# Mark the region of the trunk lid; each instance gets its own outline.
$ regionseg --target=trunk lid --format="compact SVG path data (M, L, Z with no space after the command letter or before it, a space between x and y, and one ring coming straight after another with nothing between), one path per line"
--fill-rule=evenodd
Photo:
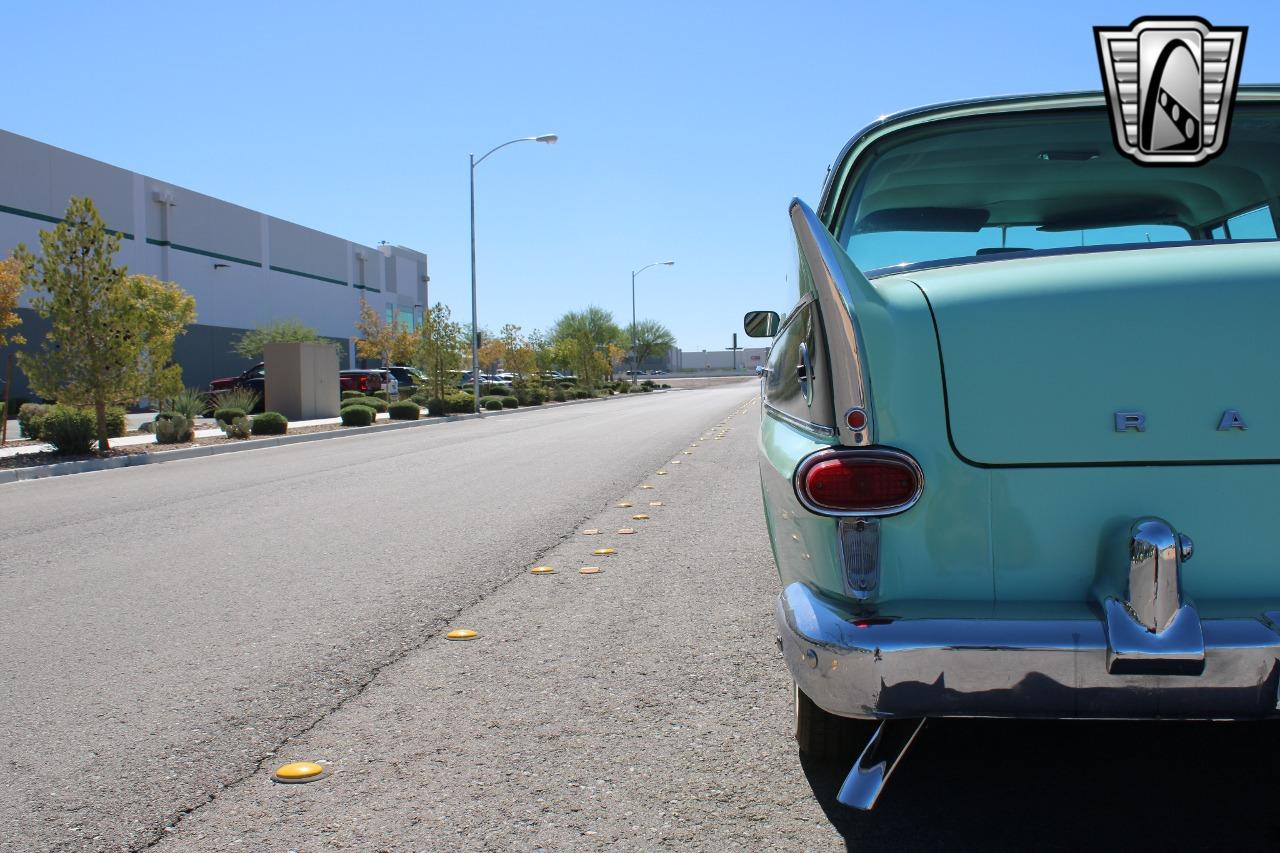
M944 376L949 434L956 453L974 463L992 466L1280 461L1280 243L1262 243L1108 251L986 262L904 273L926 293L936 326ZM1117 412L1144 416L1146 429L1117 431ZM1247 428L1218 429L1229 411L1237 411Z

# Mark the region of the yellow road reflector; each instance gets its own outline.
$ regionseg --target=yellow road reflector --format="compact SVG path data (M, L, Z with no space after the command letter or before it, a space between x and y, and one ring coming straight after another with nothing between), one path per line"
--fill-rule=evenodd
M609 556L616 553L616 549L612 548L599 548L592 552L594 556Z
M289 763L278 767L273 774L273 778L277 781L287 783L301 783L314 781L325 775L326 769L323 765L313 762L302 761Z
M470 640L475 638L479 635L475 630L469 629L455 629L450 631L446 634L446 638L450 640Z
M650 501L648 505L651 507L658 507L663 506L663 501Z
M617 532L618 534L627 535L633 534L637 531L633 528L620 528Z
M578 570L580 574L590 575L591 574L598 574L602 572L601 567L591 566L584 566Z
M594 528L582 530L580 535L598 535L601 530Z
M530 569L530 572L534 574L550 574L555 573L555 569L550 566L537 566Z
M649 490L654 488L654 486L650 484L641 484L640 488L645 490Z
M676 465L682 464L682 460L671 460L673 461L669 464Z
M623 501L619 501L615 506L619 508L629 508L633 506L633 504L629 502Z
M686 450L681 453L684 455L693 455L692 451L688 450Z
M632 516L632 520L649 520L650 516L648 514L640 513Z
M663 476L667 475L667 471L661 470L655 473L659 476Z

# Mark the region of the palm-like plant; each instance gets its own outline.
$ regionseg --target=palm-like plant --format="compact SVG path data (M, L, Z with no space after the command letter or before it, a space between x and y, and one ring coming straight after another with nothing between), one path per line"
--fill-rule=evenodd
M189 422L194 423L197 418L202 417L209 408L210 402L207 393L197 388L186 387L172 397L163 401L160 411L176 412L185 416Z
M242 387L234 387L215 393L214 402L217 408L236 408L248 413L255 411L260 401L260 396L254 389Z

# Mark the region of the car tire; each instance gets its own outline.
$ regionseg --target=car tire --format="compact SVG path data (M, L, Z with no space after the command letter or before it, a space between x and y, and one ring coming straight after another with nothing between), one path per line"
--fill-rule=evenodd
M795 736L800 752L810 758L823 763L852 763L862 751L879 725L879 721L847 718L828 713L815 704L798 686L794 686Z

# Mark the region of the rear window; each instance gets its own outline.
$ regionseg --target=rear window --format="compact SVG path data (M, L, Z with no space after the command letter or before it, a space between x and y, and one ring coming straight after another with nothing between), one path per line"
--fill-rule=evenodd
M1237 104L1226 151L1218 157L1197 167L1159 168L1140 166L1121 156L1113 146L1108 116L1102 109L1013 114L939 121L889 135L862 153L836 232L856 264L871 275L889 273L910 265L993 259L1038 252L1234 240L1276 240L1280 207L1280 106Z

